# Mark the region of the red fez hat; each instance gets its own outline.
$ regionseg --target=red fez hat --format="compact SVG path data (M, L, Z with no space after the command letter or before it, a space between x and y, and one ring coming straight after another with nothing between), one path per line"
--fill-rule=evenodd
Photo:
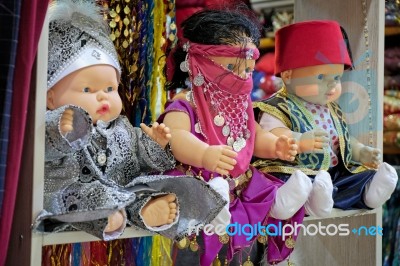
M326 64L344 64L346 68L350 67L352 64L340 26L336 21L322 20L316 20L314 21L307 21L295 23L284 27L278 30L275 35L275 75L280 76L280 73L284 71L298 68Z

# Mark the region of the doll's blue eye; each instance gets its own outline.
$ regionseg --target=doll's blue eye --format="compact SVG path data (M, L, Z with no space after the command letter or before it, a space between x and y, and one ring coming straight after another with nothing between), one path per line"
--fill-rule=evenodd
M234 69L234 64L228 64L227 67L228 70L233 71Z
M90 88L89 87L85 87L83 90L84 93L89 93L90 92Z
M340 78L340 76L335 76L334 79L336 81L340 81L341 76Z
M108 87L106 90L106 92L112 92L113 91L113 87Z
M253 70L249 67L248 66L245 70L246 73L251 73L252 71Z
M316 77L320 80L322 80L324 77L324 75L322 74L320 74Z

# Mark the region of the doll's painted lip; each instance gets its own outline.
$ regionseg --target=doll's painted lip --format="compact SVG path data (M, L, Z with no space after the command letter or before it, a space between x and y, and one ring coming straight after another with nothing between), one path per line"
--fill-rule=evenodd
M110 108L109 107L107 104L103 104L100 109L97 110L97 113L102 115L108 112Z

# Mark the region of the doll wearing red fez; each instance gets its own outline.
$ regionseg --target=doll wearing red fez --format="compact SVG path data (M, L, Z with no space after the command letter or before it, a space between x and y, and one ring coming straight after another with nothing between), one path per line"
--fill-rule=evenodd
M310 176L313 181L313 187L305 207L308 214L321 217L329 215L333 207L344 209L359 209L380 207L392 195L398 179L395 169L386 163L381 163L381 150L364 145L351 136L340 106L335 102L341 94L341 78L345 69L350 68L352 64L339 23L332 21L307 21L293 24L279 30L276 34L276 47L275 74L283 79L284 87L273 96L262 102L255 103L255 109L256 117L263 128L278 136L284 135L296 138L298 142L298 154L294 162L289 162L278 160L271 161L259 159L254 162L255 166L265 172L272 173L285 181L290 174L299 169Z

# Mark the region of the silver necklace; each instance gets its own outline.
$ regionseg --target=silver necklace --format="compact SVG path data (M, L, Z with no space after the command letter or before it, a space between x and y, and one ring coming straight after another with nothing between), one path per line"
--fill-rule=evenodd
M198 87L202 87L205 97L211 105L210 113L214 114L213 121L214 125L220 128L223 136L227 137L226 144L230 146L237 152L241 151L246 145L246 141L250 138L251 134L247 124L249 118L247 112L249 100L249 94L237 95L233 95L224 91L216 84L212 82L207 82L199 69L198 74L192 80L193 84ZM191 77L192 75L189 65L189 54L190 44L186 42L183 46L183 50L187 52L185 60L179 64L182 72L188 72ZM193 85L190 91L185 98L197 108L192 91ZM195 126L195 132L204 135L198 120Z

